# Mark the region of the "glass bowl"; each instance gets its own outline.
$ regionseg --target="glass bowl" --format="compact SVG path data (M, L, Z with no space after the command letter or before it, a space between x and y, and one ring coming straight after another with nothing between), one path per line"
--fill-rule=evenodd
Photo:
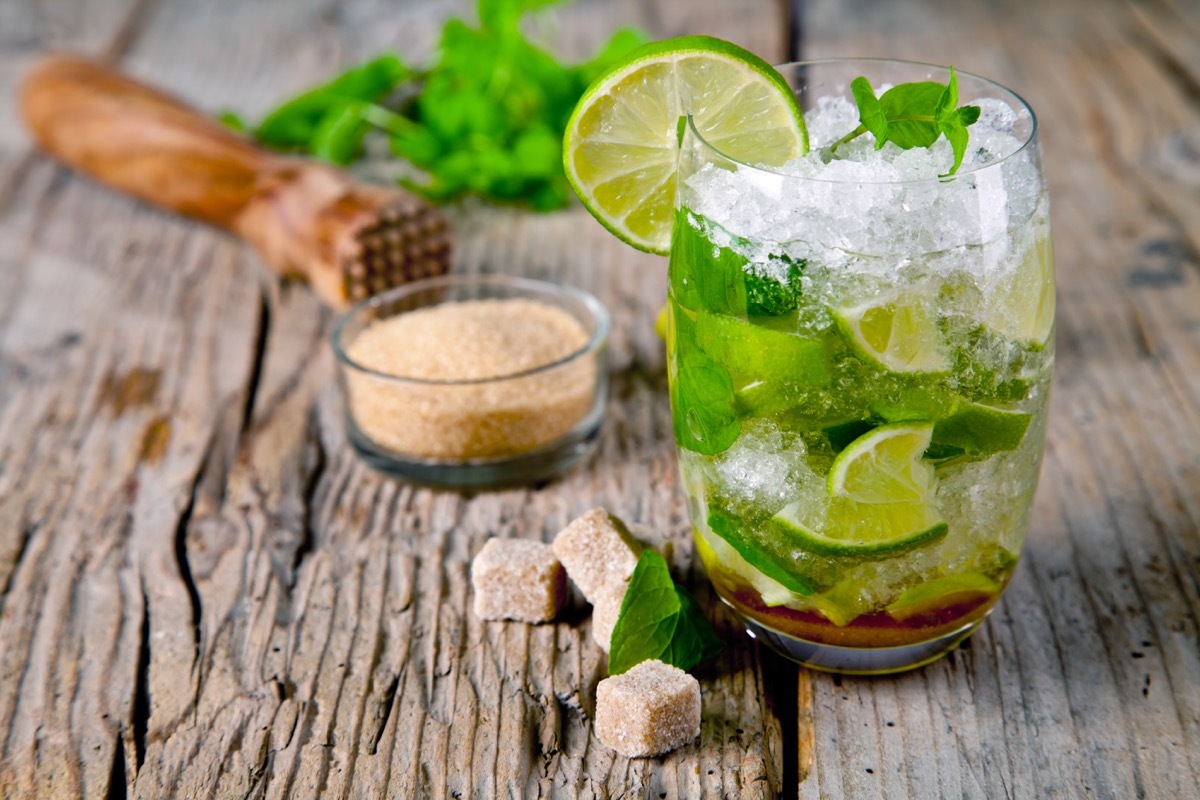
M363 300L342 315L331 332L350 443L369 466L391 476L427 485L474 489L545 481L576 464L594 448L601 428L607 394L607 347L611 324L607 309L593 296L577 288L531 279L492 274L439 276L414 282ZM564 335L525 340L531 317L541 317L546 330L562 330ZM520 351L510 364L485 361L506 339L505 352ZM433 308L470 302L451 320L444 308L439 323L430 323ZM524 312L497 325L498 301L508 304L508 313ZM394 363L419 361L408 375L395 373ZM536 360L535 347L552 354L548 362ZM481 362L462 367L463 358Z

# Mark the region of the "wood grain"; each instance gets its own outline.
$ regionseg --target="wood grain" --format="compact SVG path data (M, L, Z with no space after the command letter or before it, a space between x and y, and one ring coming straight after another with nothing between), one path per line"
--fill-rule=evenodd
M685 513L676 486L660 348L651 324L665 288L661 260L631 254L578 209L547 217L472 208L459 209L460 271L514 271L581 284L597 292L615 313L614 390L606 435L591 466L547 487L472 496L418 489L381 479L357 464L345 442L326 339L331 320L306 290L265 281L244 250L218 234L167 217L66 174L18 144L3 152L3 281L0 508L0 797L53 796L224 797L773 796L782 788L783 720L794 716L790 703L778 704L760 653L742 643L701 674L707 696L701 741L658 762L619 759L592 738L588 712L604 663L579 603L565 623L537 628L481 622L466 612L468 561L489 535L549 538L574 515L598 503L661 531L706 605L715 602L690 564ZM78 40L80 50L118 51L124 64L202 105L258 108L386 45L418 58L431 50L444 16L463 8L430 3L191 3L180 0L139 5L106 41ZM611 8L586 2L556 14L564 50L582 56L622 17L664 33L699 24L768 51L777 5L764 1L743 18L716 4L689 14L673 4ZM16 26L41 36L42 8L32 7Z
M1058 366L1048 449L1027 554L1002 603L982 629L949 658L899 678L855 679L799 672L738 638L727 615L717 619L735 646L700 672L706 698L700 742L658 761L625 761L590 737L592 691L604 668L581 603L552 627L480 622L466 611L468 562L489 535L548 538L575 514L598 504L655 529L671 544L673 565L711 609L715 604L692 560L666 413L661 347L651 329L666 277L660 260L625 249L578 208L546 217L467 206L453 211L462 242L456 270L516 272L575 283L596 292L614 313L613 388L605 437L589 466L547 486L476 495L432 491L384 480L357 464L345 441L326 338L331 318L304 288L278 284L233 240L106 192L35 155L10 116L0 118L0 797L434 797L1193 798L1200 776L1200 146L1200 11L1185 0L1023 0L1002 6L930 0L908 2L702 3L581 0L552 13L541 27L564 53L589 53L615 24L632 21L661 36L698 31L723 36L782 61L793 29L803 30L806 55L888 55L954 64L1011 85L1038 109L1052 192L1059 289ZM262 110L279 97L386 46L422 59L446 15L468 12L467 2L96 0L0 4L0 106L10 108L17 78L43 48L106 53L203 107ZM783 9L803 5L803 24L791 25Z
M1038 112L1051 188L1058 291L1058 361L1047 454L1026 553L1017 576L990 621L953 657L910 675L881 682L813 676L815 750L810 773L800 797L1079 798L1194 797L1200 776L1200 639L1197 632L1200 553L1200 281L1200 177L1194 131L1200 119L1200 14L1195 3L1025 2L998 7L930 1L872 6L871 23L863 25L862 4L809 3L809 56L857 54L949 63L1001 81L1025 96Z

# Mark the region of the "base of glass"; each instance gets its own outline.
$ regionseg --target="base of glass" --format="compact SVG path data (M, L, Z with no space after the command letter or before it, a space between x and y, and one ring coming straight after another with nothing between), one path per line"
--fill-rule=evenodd
M490 489L542 482L558 476L580 462L594 450L599 440L602 420L600 414L594 414L565 436L538 450L501 459L468 461L436 461L407 457L382 448L364 434L351 419L347 419L348 438L356 452L368 466L388 476L414 483L443 488L468 489Z
M812 669L854 675L878 675L901 672L923 666L936 660L952 650L981 624L986 614L957 629L933 639L909 645L877 648L846 647L813 642L783 633L741 613L734 609L735 613L742 622L748 634L784 657Z

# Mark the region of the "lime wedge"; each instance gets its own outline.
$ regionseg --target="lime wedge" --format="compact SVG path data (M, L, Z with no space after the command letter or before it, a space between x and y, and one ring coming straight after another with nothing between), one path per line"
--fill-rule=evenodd
M841 557L886 558L936 542L946 535L948 527L932 504L921 503L865 504L836 499L831 501L824 515L813 516L810 509L797 504L787 506L773 517L773 524L799 546L818 555Z
M997 596L1001 589L1000 584L985 575L975 572L967 572L926 581L905 591L899 598L887 607L889 614L898 620L931 613L975 600Z
M822 341L754 324L745 319L700 311L696 317L696 340L699 347L711 358L723 364L732 371L756 380L820 386L828 386L832 377L832 371Z
M1032 414L965 401L961 401L953 414L937 422L934 426L932 440L937 445L959 448L972 458L984 458L995 453L1014 450L1020 445L1032 419Z
M878 427L854 441L835 458L826 481L830 496L865 504L923 503L930 497L935 485L934 471L921 457L931 442L934 426L926 423L898 423Z
M1007 338L1025 342L1039 349L1045 345L1052 331L1055 312L1055 279L1051 241L1047 232L1043 231L1038 235L1035 245L1005 282L990 292L991 296L983 323Z
M595 81L582 97L567 125L564 141L564 165L568 179L585 206L611 232L634 247L659 254L668 254L674 214L676 167L682 118L691 114L697 131L721 153L738 161L776 167L808 152L808 143L802 115L794 95L784 79L763 60L732 43L706 36L686 36L647 45Z
M937 541L947 533L948 527L938 512L935 501L936 479L932 466L922 460L922 455L931 442L932 424L892 424L878 427L850 443L834 460L827 479L829 501L824 509L815 509L812 503L795 503L778 512L773 519L774 526L803 548L822 555L839 556L887 557Z
M904 373L944 372L950 369L951 363L949 350L929 308L910 297L895 294L852 307L833 310L833 315L841 332L858 355L890 371Z

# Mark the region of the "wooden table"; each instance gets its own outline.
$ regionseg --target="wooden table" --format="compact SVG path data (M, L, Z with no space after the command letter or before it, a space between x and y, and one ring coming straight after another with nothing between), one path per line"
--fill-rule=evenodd
M777 59L850 53L950 62L1015 87L1040 113L1052 192L1059 282L1058 368L1048 449L1026 557L998 610L963 648L928 668L890 679L849 679L799 670L759 650L718 617L733 646L700 672L706 701L700 742L657 761L620 759L592 738L588 714L605 659L591 642L584 611L553 627L482 623L467 611L469 560L490 534L549 538L574 515L597 504L662 531L674 544L674 564L716 612L691 553L670 436L662 352L651 325L664 291L664 263L621 246L579 209L543 216L474 207L457 209L457 270L514 272L578 283L597 293L614 312L613 388L604 440L589 466L545 487L472 495L416 489L378 477L358 463L346 443L326 340L332 318L303 287L277 284L234 240L105 191L32 152L12 112L16 79L48 47L106 54L205 107L253 111L385 46L422 59L447 15L470 13L465 3L371 0L3 0L0 4L0 298L0 797L445 797L1200 798L1200 133L1200 6L1190 0L850 3L581 1L554 14L553 39L565 55L588 53L617 22L636 22L658 36L707 31Z

